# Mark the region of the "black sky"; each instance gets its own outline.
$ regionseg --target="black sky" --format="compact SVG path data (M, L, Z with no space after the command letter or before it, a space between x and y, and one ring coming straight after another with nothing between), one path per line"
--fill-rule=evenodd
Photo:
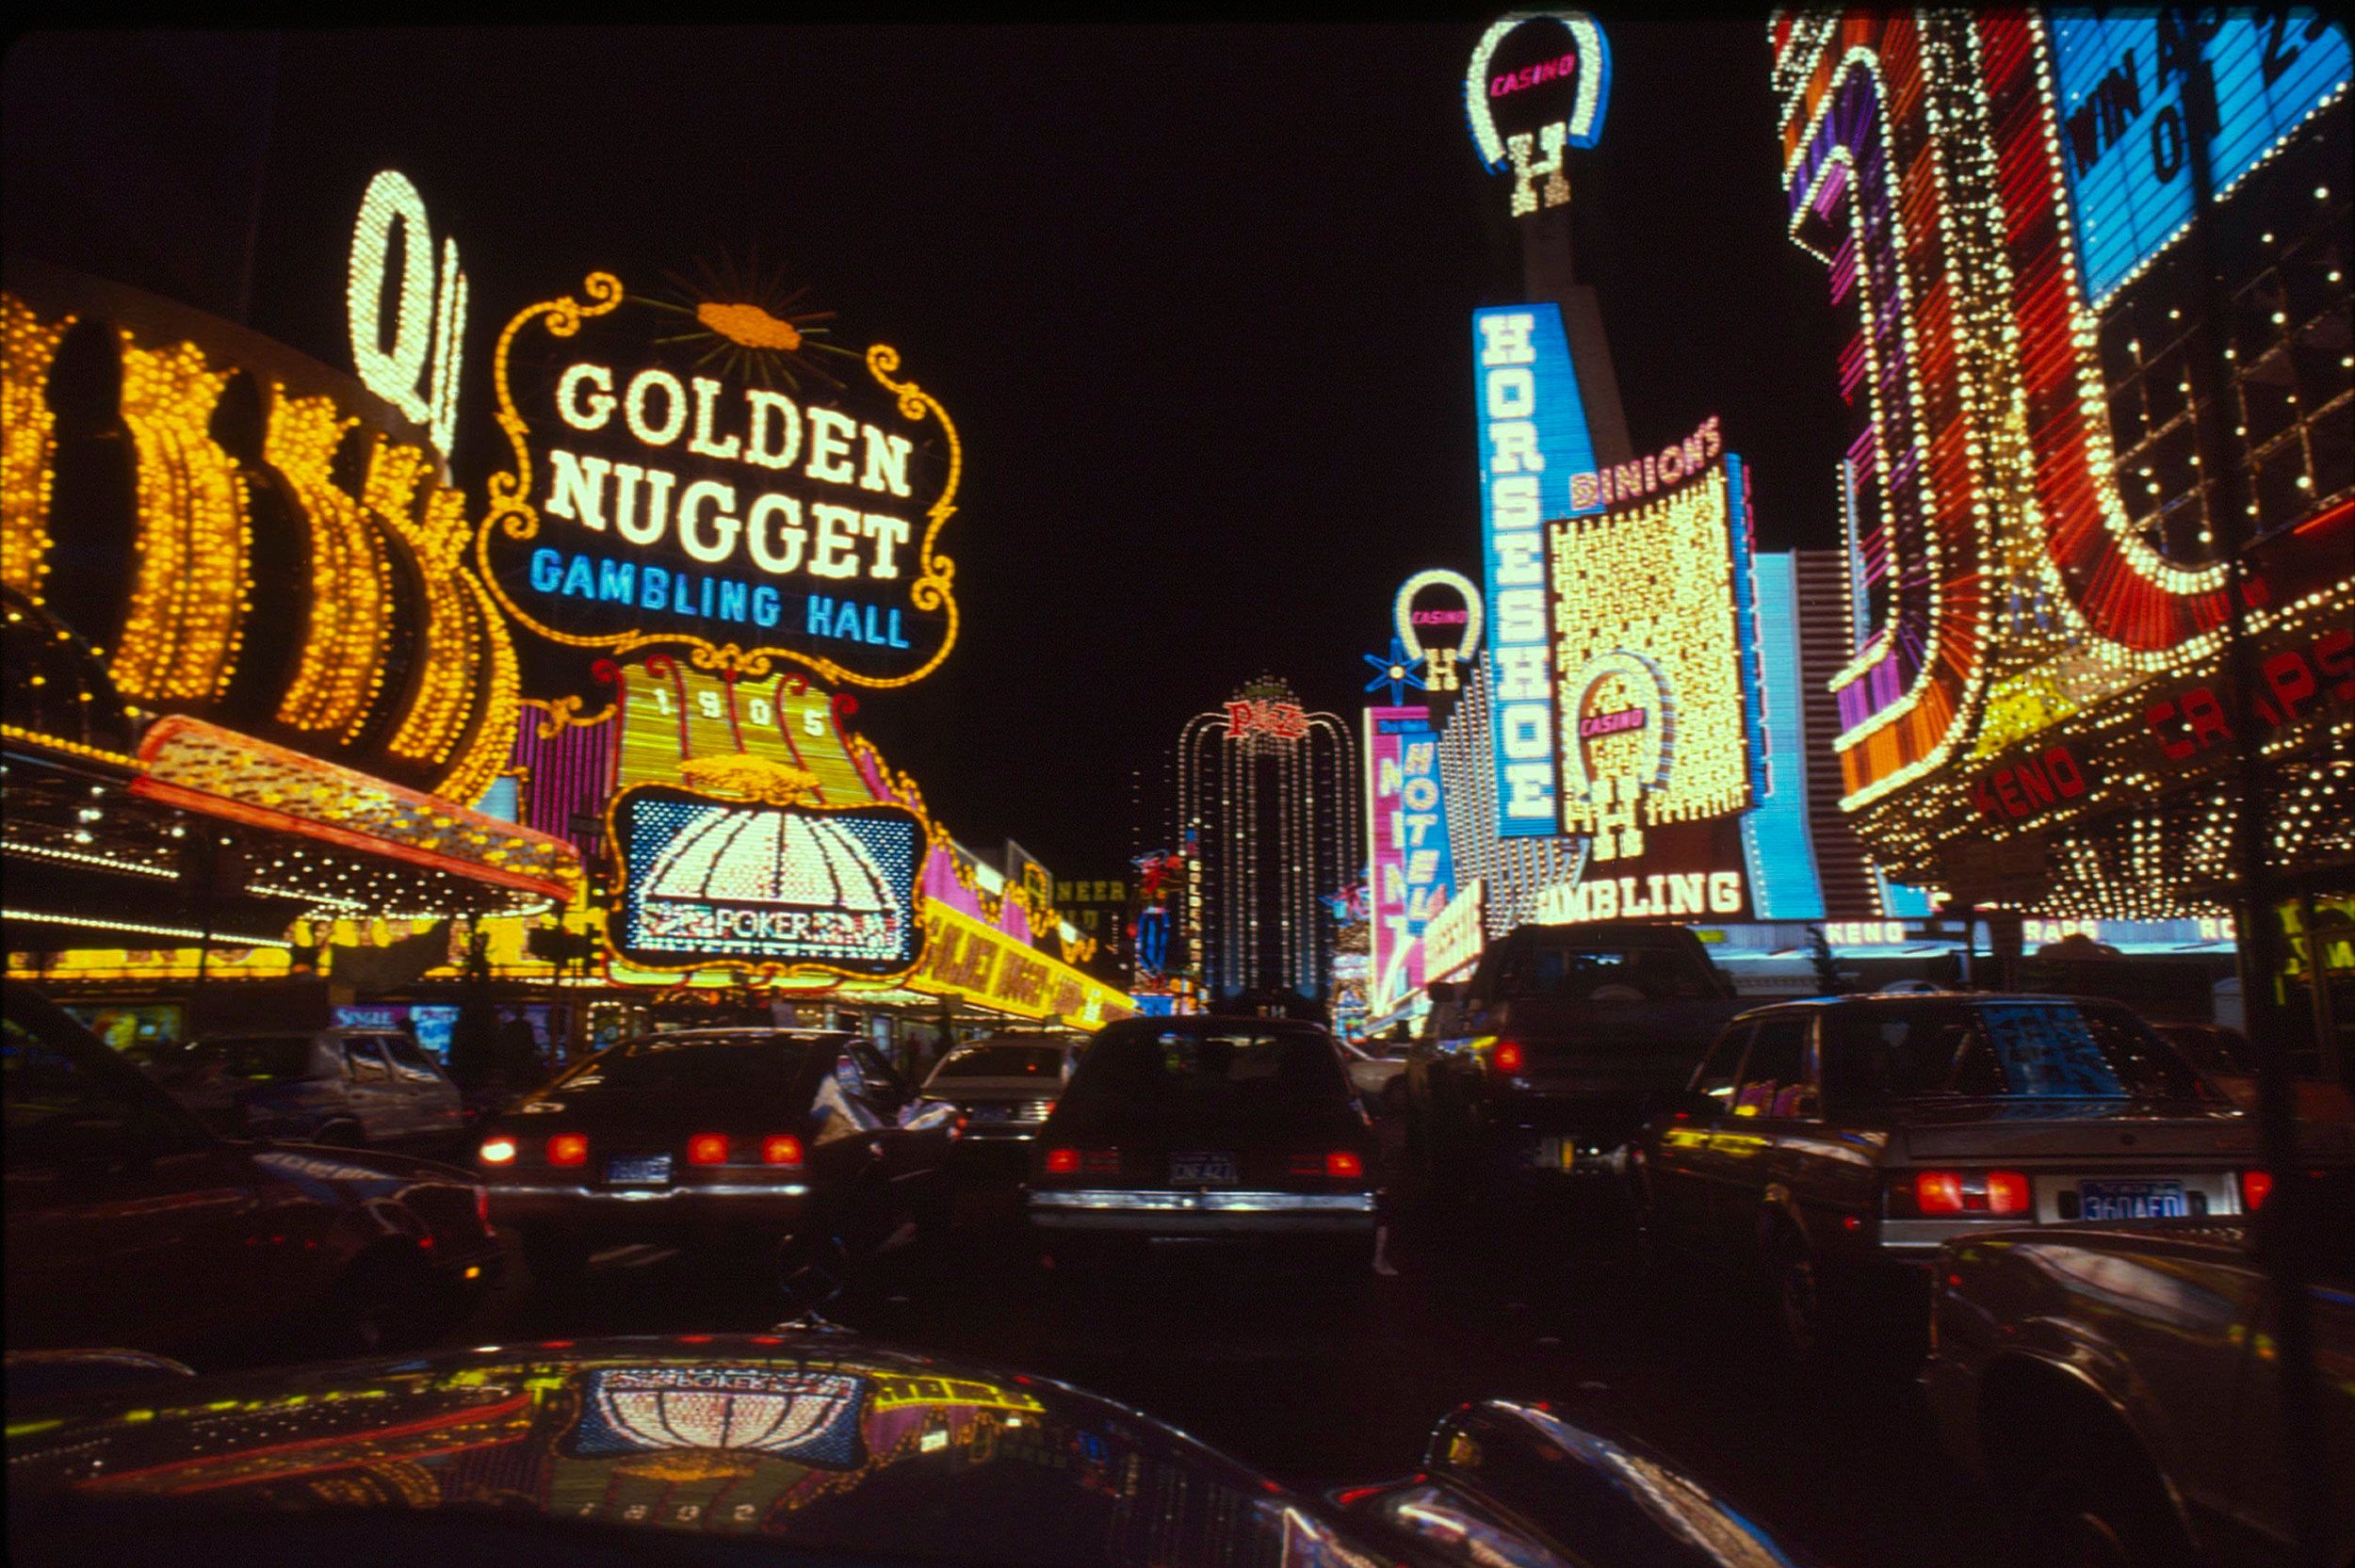
M967 458L961 510L943 538L957 565L966 630L945 671L913 691L868 698L860 721L963 841L983 850L1011 835L1066 876L1115 872L1130 850L1132 768L1154 787L1181 722L1263 669L1353 718L1396 583L1425 565L1479 573L1469 312L1518 297L1519 251L1466 133L1460 85L1475 25L1399 28L1242 27L340 32L181 38L32 37L10 51L6 82L8 247L179 296L348 367L343 281L350 217L376 169L402 169L462 252L473 289L460 473L492 462L489 348L506 316L602 267L643 277L724 254L779 259L855 341L888 340L958 423ZM1784 239L1763 21L1650 23L1605 14L1614 74L1602 144L1572 168L1582 279L1597 285L1635 445L1665 444L1713 412L1751 467L1763 545L1827 544L1842 419L1822 270Z

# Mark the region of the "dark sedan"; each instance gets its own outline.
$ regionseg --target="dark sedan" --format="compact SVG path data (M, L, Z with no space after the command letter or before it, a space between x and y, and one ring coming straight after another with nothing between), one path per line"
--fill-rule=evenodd
M7 1342L10 1348L111 1345L197 1355L258 1339L361 1347L423 1342L456 1322L495 1270L503 1250L486 1223L483 1190L458 1171L405 1156L306 1145L235 1142L217 1136L68 1015L24 987L7 986L5 1014Z
M642 1239L703 1245L748 1265L765 1268L781 1237L857 1252L862 1238L935 1210L935 1183L956 1132L951 1107L918 1105L878 1052L848 1032L723 1028L656 1033L617 1043L582 1061L484 1123L476 1147L495 1219L518 1230L535 1275L546 1283L576 1273L595 1248Z
M952 1106L963 1120L961 1152L969 1156L991 1155L1014 1159L1017 1170L1022 1156L1046 1122L1079 1059L1080 1045L1062 1039L1000 1035L975 1041L948 1053L929 1074L921 1092L927 1100Z
M1330 1036L1317 1025L1291 1021L1201 1016L1117 1022L1100 1031L1035 1142L1025 1204L1052 1258L1121 1238L1258 1240L1369 1262L1372 1255L1379 1206L1376 1137Z
M1850 1308L1873 1303L1872 1284L1922 1283L1941 1243L1995 1223L2238 1215L2264 1176L2255 1168L2255 1126L2136 1015L2119 1004L2081 998L1961 994L1838 997L1757 1009L1733 1022L1697 1069L1682 1107L1648 1127L1630 1155L1652 1260L1671 1252L1740 1268L1760 1281L1788 1349L1811 1353Z
M13 1557L62 1568L247 1568L268 1561L399 1568L420 1563L614 1565L1012 1564L1044 1568L1788 1568L1794 1560L1697 1479L1643 1446L1538 1405L1486 1400L1442 1416L1411 1476L1321 1497L1303 1494L1133 1409L1053 1381L915 1354L833 1332L586 1341L159 1383L153 1368L121 1366L122 1388L10 1406L7 1512Z

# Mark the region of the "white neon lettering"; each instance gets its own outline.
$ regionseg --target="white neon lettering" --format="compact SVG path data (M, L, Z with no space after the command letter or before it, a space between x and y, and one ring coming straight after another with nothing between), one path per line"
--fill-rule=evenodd
M734 513L737 494L733 486L708 479L691 482L681 494L678 510L678 532L681 548L692 558L708 563L721 563L732 556L742 523ZM713 534L709 540L699 539L700 509L707 503L719 509L711 520Z
M558 412L567 425L583 431L593 431L606 428L617 402L610 371L605 366L580 362L567 368L560 380L557 393ZM578 389L585 382L596 389L586 400L580 397Z

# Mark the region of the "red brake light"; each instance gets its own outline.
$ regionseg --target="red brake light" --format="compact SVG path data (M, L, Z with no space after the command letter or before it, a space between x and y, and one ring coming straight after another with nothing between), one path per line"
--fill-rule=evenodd
M580 1134L559 1134L550 1138L546 1146L546 1161L553 1166L581 1166L587 1163L589 1147L587 1138Z
M1354 1151L1341 1150L1328 1153L1324 1157L1324 1174L1336 1178L1361 1178L1364 1173L1364 1164L1361 1156Z
M706 1133L690 1136L687 1145L687 1159L689 1164L702 1166L720 1165L727 1162L729 1156L729 1141L724 1134Z
M1915 1174L1915 1193L1917 1208L1923 1215L1961 1213L1964 1208L1961 1174L1954 1172L1921 1171Z
M505 1165L512 1163L517 1156L517 1146L512 1139L505 1136L495 1136L485 1140L479 1147L478 1156L479 1162L488 1165Z
M1525 1064L1525 1054L1519 1043L1509 1041L1500 1041L1494 1047L1492 1059L1496 1070L1502 1073L1512 1074L1519 1072Z
M486 1232L491 1229L490 1211L490 1197L488 1188L477 1185L474 1189L479 1224Z
M790 1135L773 1135L765 1139L762 1145L762 1159L765 1164L782 1166L801 1166L804 1160L803 1144L797 1137Z
M2013 1172L1996 1171L1987 1176L1987 1210L1998 1214L2024 1214L2030 1212L2032 1205L2029 1182L2024 1174Z
M2241 1173L2242 1206L2244 1211L2252 1213L2259 1209L2266 1201L2273 1187L2273 1178L2268 1171L2262 1170L2249 1170Z
M1071 1148L1055 1148L1048 1151L1045 1157L1045 1170L1050 1173L1075 1173L1079 1167L1079 1151Z

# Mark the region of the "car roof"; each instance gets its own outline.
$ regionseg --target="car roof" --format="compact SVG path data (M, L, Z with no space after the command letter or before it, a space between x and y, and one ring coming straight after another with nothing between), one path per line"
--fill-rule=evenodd
M1747 1010L1739 1016L1750 1017L1772 1011L1848 1009L1877 1009L1896 1010L1929 1003L1978 1006L2032 1004L2038 1005L2124 1007L2113 998L2045 994L1935 991L1904 993L1880 993L1780 999Z
M1324 1024L1308 1019L1261 1017L1251 1014L1198 1013L1155 1017L1141 1016L1119 1020L1105 1026L1106 1030L1116 1028L1132 1031L1139 1027L1149 1027L1161 1032L1203 1032L1249 1028L1263 1031L1313 1033L1329 1037L1330 1031Z

